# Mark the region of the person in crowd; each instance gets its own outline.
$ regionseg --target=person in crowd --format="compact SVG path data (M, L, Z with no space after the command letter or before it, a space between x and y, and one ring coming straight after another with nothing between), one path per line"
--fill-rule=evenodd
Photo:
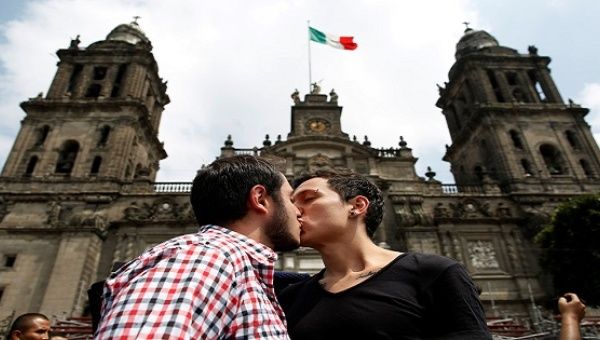
M301 212L301 245L315 248L321 255L326 266L323 270L309 279L290 286L281 293L279 297L287 318L290 337L296 339L491 339L477 290L464 267L450 258L411 252L402 253L382 248L374 244L371 238L382 220L384 204L381 191L364 176L350 172L318 171L298 178L294 183L295 189L291 199Z
M36 313L26 313L17 317L12 324L9 333L9 340L48 340L50 335L51 328L49 319L44 314Z
M558 299L558 307L561 318L560 340L581 340L580 328L580 324L585 315L585 305L575 293L566 293Z
M284 176L267 160L250 156L235 156L217 160L199 171L193 182L190 199L195 216L200 226L199 232L174 238L150 249L132 261L124 265L106 280L101 318L95 338L100 339L271 339L288 339L284 314L276 298L273 285L274 267L277 258L276 251L286 251L299 247L299 211L291 202L292 188Z

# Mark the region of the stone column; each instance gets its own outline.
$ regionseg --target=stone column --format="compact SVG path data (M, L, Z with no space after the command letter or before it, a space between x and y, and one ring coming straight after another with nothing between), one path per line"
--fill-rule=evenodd
M90 233L69 233L63 235L56 257L54 264L40 308L40 312L49 316L81 316L86 298L87 290L94 281L100 255L101 245L101 241L97 235Z
M46 96L48 98L62 98L66 91L68 87L68 83L72 72L73 72L74 66L73 64L67 64L63 62L59 62L57 71L50 87Z

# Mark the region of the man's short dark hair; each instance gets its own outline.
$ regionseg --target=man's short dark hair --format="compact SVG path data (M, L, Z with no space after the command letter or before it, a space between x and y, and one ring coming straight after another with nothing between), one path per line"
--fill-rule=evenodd
M296 178L293 183L294 188L298 187L301 183L313 178L326 178L329 186L336 192L346 201L347 201L359 195L365 196L370 202L365 218L366 229L369 236L372 237L383 218L383 199L382 194L379 188L364 176L353 172L349 170L319 170L314 172L303 174Z
M19 316L14 320L11 326L9 333L9 338L13 331L25 332L31 326L34 319L43 319L49 321L48 317L43 314L37 313L27 313Z
M253 186L260 184L266 188L267 193L277 199L279 198L279 192L284 180L281 174L272 163L262 158L248 155L240 155L226 158L222 158L199 170L193 182L190 199L193 210L199 225L213 224L224 226L245 216L248 210L247 203L248 194Z

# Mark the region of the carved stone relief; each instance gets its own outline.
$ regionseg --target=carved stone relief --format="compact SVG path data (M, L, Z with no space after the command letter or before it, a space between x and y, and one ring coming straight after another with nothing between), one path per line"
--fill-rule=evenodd
M483 203L473 199L469 199L455 204L449 203L450 208L453 210L452 217L459 218L470 218L491 217L492 215L489 209L489 203L485 202Z
M397 195L390 195L390 198L394 204L394 210L398 226L404 227L417 226L415 225L425 226L433 224L433 219L424 210L422 206L422 198L418 197L405 197Z
M48 201L47 219L46 221L48 225L55 228L59 226L59 223L60 219L59 219L62 208L61 203L54 201L50 201L49 203Z
M331 170L334 168L332 163L330 159L325 155L319 153L319 154L316 155L310 158L308 162L308 170L309 172L313 172L319 170Z
M193 220L194 218L193 212L189 203L181 204L177 203L170 199L162 199L151 203L144 202L141 206L136 202L132 202L128 207L123 210L124 218L125 220L134 221L146 221L150 220L154 221L161 220Z
M469 259L473 267L477 269L498 269L499 267L495 252L493 245L491 241L486 241L479 240L475 241L468 241L468 249Z

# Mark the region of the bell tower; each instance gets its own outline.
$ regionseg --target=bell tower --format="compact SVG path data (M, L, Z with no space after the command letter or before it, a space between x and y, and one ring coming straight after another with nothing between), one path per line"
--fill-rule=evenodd
M59 182L75 182L79 179L84 180L127 182L139 178L154 180L158 169L158 162L166 157L166 152L157 137L163 108L170 102L166 92L166 83L159 77L157 64L153 56L151 43L136 22L116 26L104 40L96 42L85 48L79 47L79 37L71 41L70 46L57 52L59 59L57 71L46 96L41 94L20 104L26 115L2 173L4 178Z
M439 86L440 97L436 105L442 109L451 135L452 145L448 147L444 160L451 162L451 170L458 185L479 185L488 181L496 181L505 191L538 192L543 191L564 192L597 191L600 172L600 151L584 118L589 110L570 101L565 104L551 76L548 66L551 58L539 55L536 46L529 46L527 54L520 54L516 50L499 45L498 41L488 33L467 28L456 48L456 61L449 72L449 80L444 87Z

